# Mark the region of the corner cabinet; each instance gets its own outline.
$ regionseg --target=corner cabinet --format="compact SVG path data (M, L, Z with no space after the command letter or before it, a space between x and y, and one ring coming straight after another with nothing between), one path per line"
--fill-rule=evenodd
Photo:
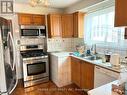
M74 13L73 14L73 20L74 24L73 27L74 33L74 37L79 38L83 38L84 36L84 18L85 14L81 12L76 12Z
M79 87L83 89L88 89L89 90L94 88L94 67L96 67L92 64L81 60L73 57L71 57L71 75L72 79L71 77L73 83L74 83Z
M19 25L45 25L45 15L42 15L30 14L19 13L18 15L18 19Z
M61 24L61 15L59 14L50 14L47 16L48 30L48 36L49 38L56 37L61 37L61 31L62 33Z
M127 5L127 0L115 0L115 27L126 26L127 26L127 11L126 13Z
M73 32L73 15L71 14L65 14L63 15L62 16L62 37L65 38L72 38L74 33Z

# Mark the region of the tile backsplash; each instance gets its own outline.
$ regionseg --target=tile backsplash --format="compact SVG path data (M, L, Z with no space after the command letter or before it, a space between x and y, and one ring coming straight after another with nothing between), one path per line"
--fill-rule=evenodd
M110 54L115 53L120 54L121 59L124 59L127 55L127 49L116 48L106 47L97 47L97 52L105 53L107 51L112 53Z
M45 39L40 39L36 38L38 39L34 39L30 38L32 39L26 38L22 38L24 39L20 39L20 45L25 45L40 44L44 44L44 42L47 47L47 51L49 52L64 51L75 51L75 46L79 44L84 44L84 39L82 38L50 38L43 40Z
M47 47L47 51L49 52L64 51L75 51L75 49L76 45L80 44L84 44L84 39L82 38L49 38L45 40L43 39L37 39L39 38L35 39L26 39L22 38L24 39L20 39L20 45L28 45L29 42L29 46L31 44L44 44L44 42ZM118 46L119 47L114 47L106 46L98 44L97 45L97 52L99 52L103 53L107 51L108 50L109 52L116 53L120 54L121 58L123 58L127 56L127 48L122 48Z
M38 44L42 44L46 41L42 38L21 38L20 41L20 45L31 45Z
M79 44L84 44L84 39L82 38L50 38L52 39L47 39L47 51L49 52L62 51L75 51L75 46Z

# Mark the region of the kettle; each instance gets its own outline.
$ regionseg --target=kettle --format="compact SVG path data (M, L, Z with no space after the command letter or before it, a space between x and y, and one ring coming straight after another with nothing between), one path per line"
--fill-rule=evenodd
M118 54L112 54L110 59L110 63L114 66L119 66L120 64L120 55Z

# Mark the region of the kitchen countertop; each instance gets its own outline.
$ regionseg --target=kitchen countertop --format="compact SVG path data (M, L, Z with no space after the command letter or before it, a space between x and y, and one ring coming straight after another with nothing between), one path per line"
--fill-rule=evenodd
M58 57L61 57L70 56L70 52L54 52L50 54L56 56Z
M71 55L69 54L73 52L69 52L63 51L61 52L55 52L50 54L54 55L58 57L62 57L69 56L74 57L83 61L85 61L98 66L108 69L114 71L118 73L125 72L126 71L127 73L127 69L125 65L121 65L117 67L113 66L111 66L111 64L109 62L103 63L101 59L99 60L92 60L86 59L82 57L80 57L73 55Z
M99 87L92 90L88 91L88 95L120 95L118 94L117 93L112 91L112 84L117 84L118 82L119 81L114 81L112 82Z
M104 68L114 71L118 73L125 72L126 71L127 73L127 70L125 66L123 65L117 66L119 67L111 66L111 65L108 61L107 63L103 63L101 59L99 60L91 60L80 57L78 57L73 55L69 55L71 56L79 59L90 63Z

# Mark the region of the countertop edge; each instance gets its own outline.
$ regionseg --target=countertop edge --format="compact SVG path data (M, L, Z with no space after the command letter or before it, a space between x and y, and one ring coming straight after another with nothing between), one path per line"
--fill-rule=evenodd
M104 66L100 64L98 64L92 61L82 58L72 55L69 56L82 60L83 61L84 61L88 62L94 65L100 66L100 67L108 69L115 72L120 73L120 71L114 69L106 66Z

